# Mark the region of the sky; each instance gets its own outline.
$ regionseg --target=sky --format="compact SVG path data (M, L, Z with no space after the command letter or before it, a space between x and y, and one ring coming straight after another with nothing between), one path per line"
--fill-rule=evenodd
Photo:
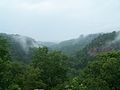
M66 40L79 37L79 35L83 34L85 35L93 33L106 32L108 32L116 30L116 31L120 30L120 0L0 0L0 33L17 34L28 36L40 41L59 41Z

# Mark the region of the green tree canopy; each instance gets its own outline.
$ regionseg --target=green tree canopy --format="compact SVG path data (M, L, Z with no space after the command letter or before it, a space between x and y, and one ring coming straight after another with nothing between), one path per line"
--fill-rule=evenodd
M112 51L114 52L104 53L99 55L95 58L93 62L88 65L83 72L77 79L73 80L71 86L70 84L70 88L76 88L71 90L79 90L78 88L83 88L81 87L85 88L80 90L118 90L120 89L120 62L120 51Z
M40 75L41 78L38 79L40 79L47 85L47 89L49 89L57 85L57 84L61 84L62 83L66 80L67 76L67 58L68 60L67 56L66 56L60 52L55 51L53 52L48 52L48 49L45 47L41 48L39 48L35 50L35 52L33 56L33 63L30 65L35 69L39 69Z

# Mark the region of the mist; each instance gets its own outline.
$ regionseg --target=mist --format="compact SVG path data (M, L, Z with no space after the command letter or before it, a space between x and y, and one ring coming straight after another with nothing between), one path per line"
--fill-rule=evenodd
M12 35L12 37L15 41L15 42L19 43L19 44L26 53L28 53L30 48L36 48L41 47L38 42L31 38L25 36L17 35Z
M53 42L56 41L56 42L70 39L75 38L82 34L86 35L91 33L110 32L114 30L119 30L120 26L119 27L120 21L120 14L119 10L120 6L120 1L118 0L69 0L62 0L58 1L52 0L0 0L0 13L1 11L0 18L0 32L12 34L18 34L31 37L39 41L49 41Z
M112 42L112 43L119 42L120 40L120 31L119 31L116 36L116 37Z

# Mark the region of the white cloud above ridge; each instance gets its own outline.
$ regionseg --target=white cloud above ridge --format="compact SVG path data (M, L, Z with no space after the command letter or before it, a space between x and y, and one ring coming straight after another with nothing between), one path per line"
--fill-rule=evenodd
M43 11L41 12L46 11L57 11L61 10L65 11L63 10L69 10L67 9L71 10L80 9L78 10L82 9L81 10L85 9L84 10L91 7L89 7L90 5L90 3L88 3L84 2L89 0L82 1L84 0L76 0L74 3L73 0L62 0L58 1L54 0L35 0L36 1L38 2L34 2L34 0L32 0L28 1L30 0L12 0L8 1L10 0L6 0L4 1L1 2L0 0L1 4L2 3L5 7L18 9L31 11ZM33 1L34 3L31 2ZM83 5L86 4L85 6Z
M8 30L8 31L22 34L27 35L28 32L30 36L36 37L38 38L39 36L38 34L34 35L33 36L33 31L37 32L39 32L41 36L42 37L38 39L48 40L51 38L52 39L58 39L62 38L62 40L71 36L74 36L75 36L75 33L73 35L73 31L74 32L79 33L77 35L81 33L85 34L88 33L97 32L101 32L101 30L110 30L110 28L116 27L120 22L120 14L119 10L120 6L120 1L118 0L0 0L0 9L1 13L3 13L0 18L0 20L4 21L4 26L11 30ZM55 36L50 36L53 34L51 33L56 33L58 32L60 34L57 34L56 37L60 37L58 38L54 38ZM45 37L46 32L48 32L47 35L49 34L49 36ZM65 34L62 37L62 33L66 33L66 37ZM3 22L0 21L0 23L3 23ZM5 28L1 26L0 24L0 26L0 27ZM59 30L63 30L64 31L59 31ZM50 29L51 31L51 32L49 31Z
M89 16L89 15L94 13L95 12L99 11L98 13L100 12L101 13L103 9L105 10L109 8L111 4L115 4L112 2L116 2L116 6L118 6L118 4L119 0L107 0L103 2L100 2L104 0L93 1L95 0L73 0L75 1L71 0L58 0L60 1L56 0L5 0L1 1L3 0L0 1L2 4L0 6L10 9L11 8L17 10L29 12L36 12L44 14L44 13L46 14L58 12L66 13L70 14L74 16L81 15L85 16L85 15ZM113 9L112 7L111 9Z

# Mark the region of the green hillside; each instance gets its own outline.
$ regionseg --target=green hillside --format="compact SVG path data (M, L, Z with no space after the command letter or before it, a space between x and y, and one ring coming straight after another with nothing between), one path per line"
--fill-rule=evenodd
M42 43L42 45L38 42L34 40L31 38L19 35L0 34L0 90L32 90L36 89L49 90L120 90L120 40L119 35L120 37L120 32L114 32L116 31L109 33L91 34L87 36L81 36L80 38L66 41L59 43L59 44ZM46 44L48 47L44 46Z

